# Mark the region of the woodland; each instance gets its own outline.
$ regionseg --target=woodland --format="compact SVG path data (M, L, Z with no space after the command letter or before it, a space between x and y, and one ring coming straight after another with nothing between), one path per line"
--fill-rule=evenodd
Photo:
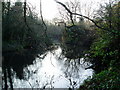
M120 33L120 0L114 0L110 2L100 6L99 8L93 16L93 17L90 16L91 12L85 14L87 15L82 15L80 11L78 13L79 3L77 2L73 2L63 3L59 1L55 0L56 4L58 4L60 9L60 15L61 19L56 18L51 22L44 20L44 16L42 14L42 9L39 10L40 14L39 18L38 15L32 7L26 1L22 2L14 2L16 3L8 2L2 2L2 69L3 77L2 75L3 86L3 90L8 90L8 84L10 89L14 90L12 79L12 73L11 69L16 72L17 76L21 79L23 79L23 68L27 66L32 64L35 57L43 58L45 57L38 57L38 52L41 56L44 53L55 49L58 44L62 49L62 54L70 60L84 58L84 62L89 62L93 64L85 69L90 69L91 67L94 71L93 77L86 79L82 85L77 89L84 90L109 90L120 89ZM42 7L41 2L39 7ZM77 1L79 0L72 0ZM72 90L74 89L69 89Z

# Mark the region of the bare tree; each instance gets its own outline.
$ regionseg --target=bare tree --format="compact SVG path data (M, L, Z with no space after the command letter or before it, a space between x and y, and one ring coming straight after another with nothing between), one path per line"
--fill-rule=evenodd
M85 15L90 18L93 16L94 11L92 7L94 4L93 2L85 3L87 2L81 2L78 0L70 0L66 2L65 3L66 7L73 13L78 13L84 15ZM65 10L66 9L62 7L61 9L61 6L58 6L58 8L59 14L62 19L62 21L66 22L66 24L71 24L72 20L72 18L74 23L78 23L79 21L79 24L85 24L81 21L87 21L85 23L89 25L90 23L91 22L87 19L84 20L82 16L72 15L68 12Z
M44 34L46 38L47 36L47 27L44 21L42 13L42 5L41 0L40 1L40 12L42 23L44 27L45 33Z
M73 25L75 21L76 23L77 19L76 15L72 15L63 8L59 7L59 10L58 8L60 16L63 20L69 24L70 24L70 20L71 21ZM78 1L80 0L70 0L69 2L65 2L65 4L69 9L70 10L75 13L81 13L81 7L80 9L81 3Z
M86 19L87 19L93 23L94 23L95 26L101 29L109 32L114 34L118 34L118 33L111 31L107 28L100 26L95 20L88 17L89 16L84 16L84 15L72 12L66 5L56 0L55 0L56 2L57 3L64 7L67 12L69 13L71 18L72 18L73 15L81 16L82 17Z
M27 0L24 0L24 20L25 24L30 32L31 31L32 31L27 22L26 17L27 5Z
M82 11L84 13L80 13L83 14L90 18L94 18L93 17L95 10L94 8L93 10L93 7L95 3L93 2L86 3L86 2L82 4L81 8L83 8ZM84 20L88 27L89 27L91 23L90 20L86 19Z

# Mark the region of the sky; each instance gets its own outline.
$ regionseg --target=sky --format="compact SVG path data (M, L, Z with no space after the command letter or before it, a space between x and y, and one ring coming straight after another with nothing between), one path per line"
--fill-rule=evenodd
M41 0L42 4L42 13L44 17L43 18L48 20L52 20L54 18L58 16L58 4L53 0ZM90 4L88 3L93 2L92 8L95 9L97 9L97 5L101 3L102 2L107 2L110 0L78 0L82 3L85 3ZM39 13L39 5L40 7L39 3L40 5L40 0L28 0L26 1L30 3L35 7L36 7L36 8L37 11L35 12ZM65 2L70 0L57 0L59 1L64 3Z
M41 0L42 4L42 10L43 18L44 18L48 20L52 20L55 16L56 18L57 12L58 14L57 4L54 0ZM39 8L40 4L40 0L34 0L36 1L32 0L28 0L28 2L29 2L34 6L36 6L37 13L39 13L39 10L40 6ZM60 1L64 1L66 0L62 0Z
M56 17L58 17L58 12L59 14L58 9L58 5L60 4L58 4L53 0L41 0L42 4L42 10L43 18L47 20L51 20ZM91 2L93 2L92 5L92 9L97 9L98 5L99 4L103 2L107 2L110 0L79 0L81 4L82 2L83 6L85 3L88 4ZM40 15L39 14L40 10L39 12L40 6L40 0L26 0L27 2L35 8L35 12L38 13L39 17ZM65 3L67 1L71 1L69 0L57 0L63 3ZM10 0L13 1L25 1L23 0ZM73 1L75 0L70 0ZM84 8L83 9L84 11Z

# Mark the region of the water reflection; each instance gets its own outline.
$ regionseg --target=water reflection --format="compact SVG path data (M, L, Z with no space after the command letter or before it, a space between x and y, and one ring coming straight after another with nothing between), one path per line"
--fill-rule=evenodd
M85 67L87 67L87 63L80 65L79 60L69 60L62 55L61 56L61 52L62 52L60 47L57 47L59 48L53 51L46 52L46 53L42 55L46 57L43 59L37 57L35 61L34 60L33 65L29 65L28 67L24 68L25 75L24 73L25 80L21 80L16 77L16 75L14 75L14 82L13 84L14 88L78 88L88 76L92 76L93 72L93 70L91 69L85 70ZM81 58L80 61L83 61L83 57L82 59Z

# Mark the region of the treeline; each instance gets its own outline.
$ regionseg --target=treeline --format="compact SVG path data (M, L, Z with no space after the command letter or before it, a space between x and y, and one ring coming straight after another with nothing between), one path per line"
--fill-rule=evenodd
M25 78L24 77L23 68L27 66L28 65L32 64L36 57L40 58L39 57L38 54L42 54L48 50L51 50L51 46L53 45L53 41L55 41L59 42L60 40L61 34L61 30L58 30L59 27L56 26L45 21L43 21L43 17L39 17L38 15L32 7L25 2L2 2L2 53L3 59L2 63L3 77L4 86L5 90L9 89L8 88L8 81L9 79L11 89L13 89L12 80L12 75L11 68L15 71L17 76L21 79ZM41 14L42 16L42 13Z
M96 32L94 27L95 27L92 22L88 21L90 20L89 17L88 17L81 15L80 11L79 12L80 7L80 2L76 0L76 1L67 2L64 4L56 0L55 0L57 4L61 5L62 7L65 11L61 10L63 9L58 9L61 11L59 11L62 18L62 21L59 23L65 26L64 27L62 38L62 45L61 43L62 50L62 54L66 57L71 60L72 59L76 59L80 58L79 59L83 57L87 52L90 48L91 45L96 37L97 37ZM80 14L77 14L78 11ZM70 3L72 4L69 4Z
M86 69L92 68L93 69L94 69L96 74L94 75L92 79L90 79L86 80L82 86L80 86L80 89L86 90L87 89L93 89L100 90L104 89L107 90L120 89L119 85L120 83L120 52L120 32L120 2L114 1L115 2L110 2L107 4L103 6L102 5L98 11L98 13L94 19L98 24L98 25L103 28L95 28L97 29L97 33L98 37L94 42L91 47L89 51L90 56L88 56L89 58L89 60L93 65Z
M92 89L99 90L107 90L120 89L119 87L120 81L120 52L120 27L120 1L114 0L113 2L112 0L107 3L103 5L102 4L100 8L97 12L92 19L90 17L82 15L82 14L71 11L70 6L68 5L66 5L56 0L56 2L62 6L67 12L69 19L70 24L68 26L66 23L66 27L65 30L63 34L63 47L62 45L63 52L62 50L63 53L69 60L84 57L85 62L86 61L91 63L93 64L89 67L84 69L93 69L95 72L92 79L87 79L80 88L80 89L87 90L94 90ZM86 19L92 22L91 28L84 24L76 23L73 18L74 15L82 17L80 18L80 22L83 23L83 20ZM75 8L73 7L72 7L73 9Z
M45 25L49 27L48 28L47 33L45 33L45 26L44 26L42 21L35 12L36 11L32 10L30 6L26 4L26 8L25 10L24 3L20 2L15 2L14 6L13 4L12 6L10 2L5 3L4 1L3 4L3 10L2 14L3 22L3 51L5 51L9 49L13 49L12 50L16 49L21 51L23 49L40 49L40 50L44 49L51 44L51 41L49 40L51 36L50 34L59 34L55 30L51 32L51 30L56 29L58 29L59 28L55 26L51 24L51 25L48 23ZM45 34L47 34L48 37L47 38ZM56 39L56 38L57 37L53 38Z
M96 37L95 32L96 34L95 30L92 29L94 28L89 27L88 29L86 26L86 22L85 24L84 20L79 22L76 22L76 25L70 26L71 27L66 27L66 28L63 33L63 35L62 42L63 40L62 47L63 53L67 58L71 59L75 59L82 58L87 52L89 50L92 43ZM83 23L81 24L80 22L81 22Z

